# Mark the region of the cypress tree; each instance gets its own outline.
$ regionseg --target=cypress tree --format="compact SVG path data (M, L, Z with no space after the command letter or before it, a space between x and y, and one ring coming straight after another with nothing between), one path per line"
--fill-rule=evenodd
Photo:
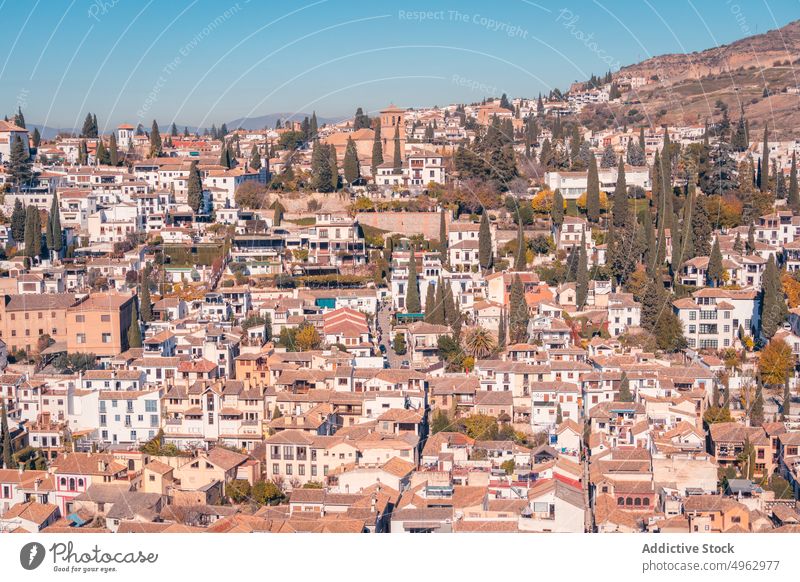
M798 181L796 159L796 155L793 151L790 174L790 178L787 198L787 202L789 206L795 214L800 213L800 194L798 190Z
M24 116L20 106L18 106L18 111L16 115L15 113L14 120L14 125L15 125L21 128L26 129L26 124Z
M26 214L25 209L19 197L15 199L14 207L11 218L11 230L12 236L16 244L22 243L24 240L26 221Z
M749 416L751 426L761 426L764 421L764 413L763 386L759 377L756 389L756 398L752 405Z
M117 142L115 133L112 132L110 139L109 154L109 164L112 166L119 166L119 155Z
M644 126L640 126L639 141L639 146L644 154L645 150L645 135Z
M421 311L420 299L417 272L414 248L412 247L410 251L410 256L408 266L408 278L405 302L406 312L409 313L420 313Z
M158 125L156 120L154 119L152 123L150 137L150 157L159 157L163 154L162 146L162 142Z
M332 191L338 190L339 186L339 177L338 162L336 150L334 145L330 144L328 147L329 164L331 175L331 185Z
M425 305L425 322L430 323L434 323L433 318L434 320L436 309L436 293L435 284L431 282L427 285Z
M93 128L93 119L91 113L87 113L86 117L84 121L80 137L87 138L92 138L96 137Z
M371 170L374 183L377 182L378 168L383 162L383 153L381 137L381 126L380 119L376 119L372 152L372 161L371 159L372 166Z
M524 270L527 263L526 256L526 247L524 233L521 219L518 223L517 246L515 257L515 262L514 267L515 271L520 271Z
M626 373L623 371L620 383L620 387L618 395L618 401L623 402L633 402L634 398L630 390L630 383Z
M24 256L32 258L40 256L42 248L41 245L41 224L39 212L33 204L26 206L25 246L25 251Z
M704 201L705 196L697 195L693 198L692 213L692 221L691 226L695 252L692 256L709 256L710 252L710 240L713 230ZM687 252L686 258L691 258Z
M98 165L109 165L110 157L106 149L102 140L98 140L95 155L95 163Z
M316 139L318 132L318 123L315 111L313 111L309 124L309 130L310 136L314 139Z
M357 151L355 144L351 137L348 137L344 159L344 174L345 180L350 186L360 178L360 168Z
M791 412L791 391L789 382L788 380L784 382L784 388L782 408L781 412L782 420L787 420Z
M761 192L767 192L769 180L767 178L769 171L769 155L768 132L768 126L765 124L763 140L763 145L761 162L760 167L763 175L759 184Z
M722 257L719 244L719 239L715 238L712 248L707 269L707 280L710 285L714 287L720 287L724 282L724 270Z
M442 278L440 276L436 283L435 292L435 308L431 314L431 318L430 323L441 325L445 324L447 320L445 290L445 284Z
M505 309L501 310L500 318L498 326L498 339L497 344L499 349L504 349L506 345L507 337L507 318L505 313Z
M527 304L525 298L523 284L518 274L515 274L512 282L509 301L510 305L509 327L510 335L510 341L515 344L526 342L528 337L528 330L527 332L529 318Z
M618 175L614 191L613 210L613 223L615 227L624 227L629 225L629 219L628 196L625 173L624 162L620 156L618 167Z
M556 189L553 195L553 199L551 211L551 217L553 224L556 228L560 228L564 220L564 201L559 189Z
M393 170L394 174L398 174L402 173L402 157L400 137L399 130L399 123L395 125L395 129L393 147Z
M644 244L643 247L643 258L649 274L653 276L657 271L663 261L663 256L659 258L659 243L663 244L664 240L663 230L659 227L658 241L652 223L652 217L649 209L645 208L640 213L641 232Z
M60 206L57 193L53 194L53 197L48 221L47 230L48 235L47 240L48 248L59 254L63 247L63 235L60 217Z
M2 460L6 469L14 469L13 454L13 445L8 424L7 412L4 398L0 398L0 407L1 411L0 416L0 437L2 437Z
M595 156L591 155L589 159L589 166L587 178L587 198L586 202L587 218L590 222L597 223L600 218L600 198L599 181L597 163Z
M315 190L319 192L331 192L332 174L330 164L330 157L326 146L315 140L313 147L311 161L312 185Z
M146 323L151 322L153 319L152 303L150 294L149 283L147 276L143 274L139 298L141 312L140 316L142 321Z
M578 259L576 281L576 304L579 309L585 305L588 294L589 281L588 270L588 259L587 257L585 231L582 237L580 250L578 255Z
M262 167L261 158L256 144L253 144L252 148L251 148L249 164L250 168L257 171Z
M761 333L767 339L771 339L780 327L788 317L788 310L785 299L780 278L780 274L773 255L771 255L768 260L762 279L762 294Z
M19 135L15 135L12 142L9 155L7 171L12 182L18 191L21 185L27 183L32 178L32 171L29 156L26 152L22 141Z
M492 245L491 234L488 217L488 210L484 209L481 219L479 230L479 248L478 250L479 264L482 269L487 270L491 268L492 264Z
M32 139L32 142L34 147L38 148L41 142L41 135L38 128L34 128Z
M189 205L195 213L199 213L201 209L203 196L202 192L203 190L202 182L196 161L192 161L190 168L187 182L188 200Z
M746 254L751 255L755 250L755 242L754 231L755 233L754 223L751 223L748 229L748 236L746 246Z
M142 338L139 320L138 312L135 301L132 308L131 321L128 329L127 340L128 348L138 348L142 347Z

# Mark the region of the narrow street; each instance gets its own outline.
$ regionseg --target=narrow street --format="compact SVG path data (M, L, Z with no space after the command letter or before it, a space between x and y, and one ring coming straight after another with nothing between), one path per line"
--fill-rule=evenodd
M399 369L402 361L406 359L406 356L401 356L396 354L393 348L393 336L391 332L391 324L392 312L390 306L382 306L378 312L377 319L377 326L382 332L379 336L380 338L379 343L385 347L385 354L388 360L390 368Z

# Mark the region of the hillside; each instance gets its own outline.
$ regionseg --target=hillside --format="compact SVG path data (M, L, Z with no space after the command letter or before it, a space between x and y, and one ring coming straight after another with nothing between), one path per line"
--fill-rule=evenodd
M733 119L737 119L742 106L753 130L762 127L766 121L784 137L800 125L800 95L786 92L800 86L800 76L796 68L800 63L800 21L795 21L781 28L704 51L685 54L671 54L654 57L642 62L624 67L614 74L614 78L643 77L653 82L623 94L621 103L596 105L586 109L582 115L587 122L596 127L618 124L639 124L647 122L654 124L692 124L715 120L715 105L718 100L725 102Z

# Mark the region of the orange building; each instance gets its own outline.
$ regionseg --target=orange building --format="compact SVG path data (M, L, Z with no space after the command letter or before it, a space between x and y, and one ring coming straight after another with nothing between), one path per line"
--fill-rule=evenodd
M77 303L75 294L16 294L14 295L3 295L0 304L0 337L6 344L10 353L22 350L36 353L38 338L43 335L49 335L55 342L64 342L67 338L67 309Z
M133 312L134 296L114 293L94 293L83 301L67 309L67 351L93 353L99 356L111 356L116 355L127 349L127 335Z

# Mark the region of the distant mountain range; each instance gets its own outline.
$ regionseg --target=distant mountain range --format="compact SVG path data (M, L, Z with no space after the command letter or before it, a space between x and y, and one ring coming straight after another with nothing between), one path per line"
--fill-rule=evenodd
M256 117L239 118L226 123L229 130L240 128L250 130L254 130L266 128L271 129L275 127L276 121L280 120L284 121L288 119L302 121L304 117L311 117L311 113L285 113L273 113ZM337 123L347 118L345 117L322 117L318 115L317 120L319 125Z
M301 121L306 116L311 117L312 113L273 113L256 117L239 118L226 122L226 126L230 130L239 128L249 130L256 130L266 128L274 129L277 119L284 121L288 119ZM43 139L49 140L61 133L66 134L79 132L80 128L59 128L31 123L26 123L28 130L32 132L34 128L38 129ZM317 116L318 125L338 123L347 117L327 117ZM202 132L207 128L199 128L195 126L176 123L179 132L183 132L186 126L190 132ZM170 127L161 127L162 131L168 131ZM150 124L143 124L148 132Z

